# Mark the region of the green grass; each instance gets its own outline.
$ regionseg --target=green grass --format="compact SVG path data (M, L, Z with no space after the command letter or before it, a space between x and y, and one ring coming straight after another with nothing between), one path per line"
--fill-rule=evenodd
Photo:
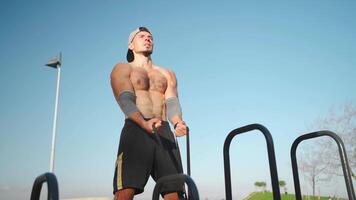
M273 194L270 192L256 192L249 198L245 200L273 200ZM295 195L293 194L281 194L281 199L284 200L295 200ZM320 200L328 200L328 197L320 197ZM315 200L319 199L316 197L315 197ZM310 198L310 200L314 199L312 198ZM303 198L304 200L304 197Z

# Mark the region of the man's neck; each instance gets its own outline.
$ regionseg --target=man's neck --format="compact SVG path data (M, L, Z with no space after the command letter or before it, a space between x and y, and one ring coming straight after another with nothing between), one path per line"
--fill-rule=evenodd
M133 66L137 67L141 67L145 69L150 69L152 68L152 64L153 64L150 56L146 56L138 54L136 54L135 57L134 61L132 63Z

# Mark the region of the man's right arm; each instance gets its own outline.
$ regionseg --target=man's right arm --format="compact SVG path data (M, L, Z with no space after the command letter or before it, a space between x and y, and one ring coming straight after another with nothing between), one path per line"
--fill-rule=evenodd
M117 64L114 68L111 74L111 84L114 95L121 109L127 117L135 122L149 133L152 133L152 123L161 123L156 120L151 120L147 121L144 119L136 106L136 98L132 84L130 80L131 68L128 64Z

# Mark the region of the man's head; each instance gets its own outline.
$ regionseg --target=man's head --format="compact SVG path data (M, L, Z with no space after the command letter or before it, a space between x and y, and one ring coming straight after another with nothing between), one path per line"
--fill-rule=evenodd
M128 62L132 62L134 59L134 51L137 53L142 53L147 55L148 56L152 54L153 48L153 38L151 32L145 27L140 27L135 30L129 35L128 44L128 50L127 55L126 57Z

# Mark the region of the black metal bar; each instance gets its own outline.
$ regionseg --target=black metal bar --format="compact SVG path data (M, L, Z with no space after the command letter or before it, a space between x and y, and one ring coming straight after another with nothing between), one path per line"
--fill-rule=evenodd
M235 129L229 133L225 141L223 150L224 158L225 185L226 199L227 200L232 200L231 180L230 163L230 159L229 150L232 139L238 134L248 132L253 130L257 130L261 131L264 135L266 140L268 152L269 163L271 179L274 200L280 200L280 193L278 177L276 162L274 149L273 140L271 135L267 128L266 129L263 125L257 124L251 124L246 126Z
M186 140L187 160L187 173L190 177L191 175L190 160L190 142L189 135L190 135L189 133L190 131L188 127L187 128Z
M356 200L355 194L352 181L351 175L351 171L349 166L345 148L343 143L340 137L336 134L330 131L318 131L316 132L309 133L298 137L293 143L291 149L291 158L293 174L296 199L297 200L302 200L298 170L296 155L296 150L300 142L304 140L310 139L323 136L328 136L334 139L334 140L337 144L341 161L343 172L349 200Z
M190 200L199 200L199 195L198 190L193 180L190 176L183 174L174 174L176 175L171 175L160 178L156 183L153 193L153 195L152 200L159 200L159 196L162 188L165 183L173 181L181 182L183 184L184 182L188 185L189 191L190 196L189 197Z
M189 137L190 133L188 132L190 132L189 127L187 127L186 140L186 149L187 153L186 151L187 157L187 172L188 176L191 176L190 159L190 141ZM187 198L190 199L191 195L192 196L191 192L189 188L189 185L188 188Z
M46 182L47 182L48 192L48 200L59 200L59 198L58 185L56 176L52 173L50 173L48 172L37 177L34 182L31 194L31 200L38 200L40 199L40 195L43 183Z

